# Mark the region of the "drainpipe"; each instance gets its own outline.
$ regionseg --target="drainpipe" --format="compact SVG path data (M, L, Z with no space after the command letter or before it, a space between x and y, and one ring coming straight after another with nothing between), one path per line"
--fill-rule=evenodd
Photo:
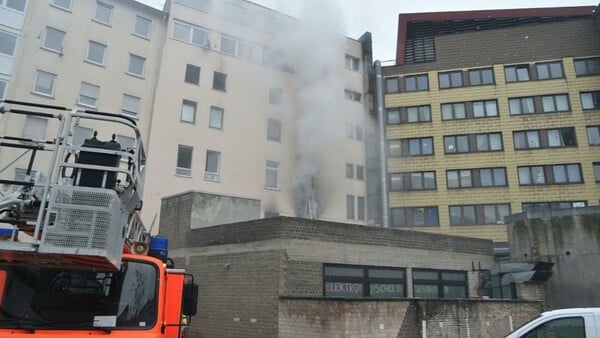
M379 145L380 175L381 195L381 212L382 220L381 225L385 228L389 228L389 207L388 196L387 173L386 142L384 111L384 105L383 82L381 66L381 61L375 61L376 87L376 99L378 123Z

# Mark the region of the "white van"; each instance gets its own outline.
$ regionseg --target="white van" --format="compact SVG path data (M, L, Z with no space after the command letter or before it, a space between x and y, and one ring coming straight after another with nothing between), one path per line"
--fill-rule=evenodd
M504 338L600 338L600 308L571 308L569 309L562 309L545 312L527 322Z

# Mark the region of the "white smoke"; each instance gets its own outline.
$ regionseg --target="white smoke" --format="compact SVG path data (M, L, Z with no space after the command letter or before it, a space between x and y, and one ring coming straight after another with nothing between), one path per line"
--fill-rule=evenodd
M345 38L341 33L344 29L341 19L342 15L337 3L332 0L305 0L299 16L289 33L283 36L280 47L284 51L283 62L294 70L294 90L296 118L296 150L297 154L296 184L298 188L297 205L301 216L316 217L319 191L315 184L314 178L320 171L325 169L322 162L324 151L336 141L343 139L346 131L343 108L339 106L344 94L343 68L344 64ZM306 203L310 203L311 212L306 212Z

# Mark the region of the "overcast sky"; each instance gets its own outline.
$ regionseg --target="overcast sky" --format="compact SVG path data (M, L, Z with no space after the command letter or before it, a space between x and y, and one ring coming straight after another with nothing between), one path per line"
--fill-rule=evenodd
M491 9L581 6L597 6L600 0L462 0L411 0L329 0L337 4L344 19L346 36L357 39L366 31L371 32L373 37L374 59L384 61L395 59L398 14L405 13L451 11ZM293 16L298 16L303 5L303 1L295 0L252 0L256 3ZM162 9L163 0L137 0Z

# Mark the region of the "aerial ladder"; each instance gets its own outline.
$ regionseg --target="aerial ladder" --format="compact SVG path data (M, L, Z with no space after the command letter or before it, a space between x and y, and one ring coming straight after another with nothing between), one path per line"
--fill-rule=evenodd
M5 188L0 197L0 336L5 337L9 329L12 337L34 333L41 337L55 337L57 333L77 336L105 331L117 336L152 337L182 337L191 316L196 313L198 287L192 276L177 268L169 258L166 238L152 237L141 221L144 170L146 161L141 135L135 119L126 115L28 102L0 100L0 118L16 115L39 120L56 130L50 139L38 139L21 135L0 135L0 183ZM111 134L109 140L101 141L101 131L127 130L133 141L125 147ZM99 128L82 141L76 130L83 122ZM139 335L141 329L149 335ZM10 169L16 173L12 179Z

